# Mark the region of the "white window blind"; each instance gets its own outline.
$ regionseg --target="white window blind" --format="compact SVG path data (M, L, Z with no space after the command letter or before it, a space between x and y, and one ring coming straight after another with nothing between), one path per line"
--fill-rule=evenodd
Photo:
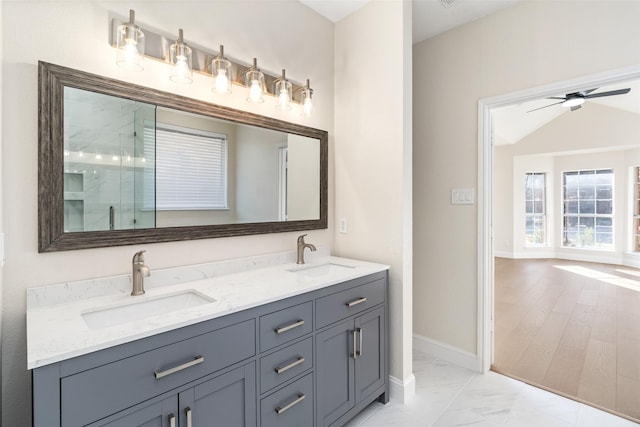
M145 127L145 153L153 153L153 142L155 138L155 210L210 210L227 208L227 139L226 135L158 123L156 129Z

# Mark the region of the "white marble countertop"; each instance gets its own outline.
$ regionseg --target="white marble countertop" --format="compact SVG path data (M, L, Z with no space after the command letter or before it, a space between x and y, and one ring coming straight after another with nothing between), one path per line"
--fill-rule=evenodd
M98 279L75 284L64 284L30 288L27 293L27 358L28 370L193 324L336 284L341 282L388 269L386 265L329 256L315 257L302 267L292 262L288 252L279 258L283 263L244 271L196 279L189 277L187 266L180 271L187 277L183 282L147 287L144 295L133 297L129 294L131 287L122 285L132 276ZM83 315L94 311L157 299L191 290L204 297L216 299L212 302L132 321L99 328L88 326ZM322 271L318 275L302 274L290 270L324 265L330 263L353 267ZM163 270L152 271L152 278L157 272L161 277ZM176 269L167 269L165 273L175 274ZM257 258L250 258L255 266Z

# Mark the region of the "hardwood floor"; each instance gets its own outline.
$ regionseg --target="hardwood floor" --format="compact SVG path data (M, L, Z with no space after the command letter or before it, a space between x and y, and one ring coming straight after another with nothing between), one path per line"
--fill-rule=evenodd
M621 266L560 260L520 260L495 258L494 335L495 348L493 370L504 374L638 421L640 417L640 270Z

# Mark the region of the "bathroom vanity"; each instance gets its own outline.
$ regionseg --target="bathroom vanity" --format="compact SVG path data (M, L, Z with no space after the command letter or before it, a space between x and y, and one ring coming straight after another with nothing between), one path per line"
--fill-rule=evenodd
M387 266L327 256L301 266L291 262L228 274L154 287L138 298L126 294L126 284L78 284L78 293L68 284L31 289L27 299L28 365L33 371L33 410L35 426L156 426L160 427L247 426L341 426L374 400L389 401ZM103 295L86 295L89 288L95 293L98 288ZM68 293L62 298L56 292Z

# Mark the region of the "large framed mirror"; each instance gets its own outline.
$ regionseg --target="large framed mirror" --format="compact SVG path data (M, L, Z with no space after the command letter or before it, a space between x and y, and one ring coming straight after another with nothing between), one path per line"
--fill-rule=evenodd
M39 165L38 190L39 248L40 252L306 230L327 228L328 133L324 131L176 95L39 61Z

